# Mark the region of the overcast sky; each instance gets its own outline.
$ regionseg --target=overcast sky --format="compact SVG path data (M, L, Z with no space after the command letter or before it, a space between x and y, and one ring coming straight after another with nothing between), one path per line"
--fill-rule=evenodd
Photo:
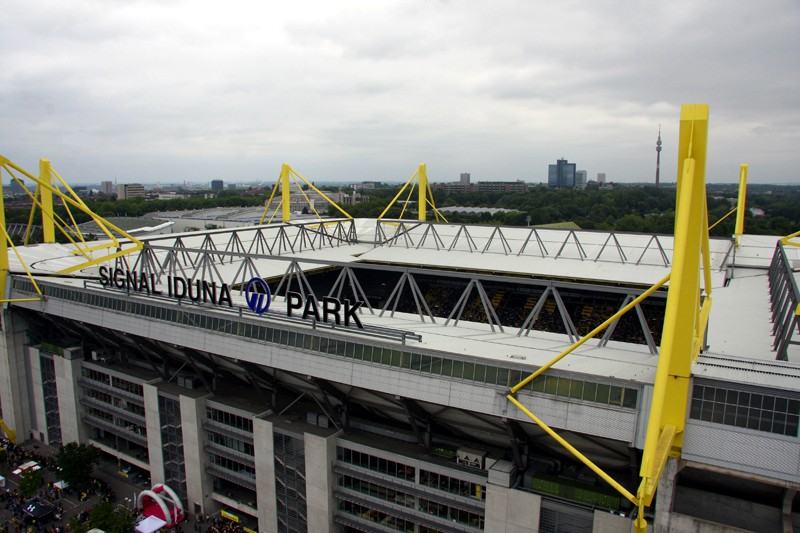
M547 181L547 166L563 156L592 178L603 171L611 181L653 181L655 173L655 144L660 124L663 133L661 180L675 182L680 108L685 102L710 104L708 182L738 182L739 163L749 163L749 183L800 183L800 1L796 0L545 1L344 1L68 0L4 0L0 28L0 154L36 174L39 158L47 158L69 184L106 180L154 182L276 180L283 161L311 181L405 181L423 161L433 181L457 181L461 172L470 172L473 180Z

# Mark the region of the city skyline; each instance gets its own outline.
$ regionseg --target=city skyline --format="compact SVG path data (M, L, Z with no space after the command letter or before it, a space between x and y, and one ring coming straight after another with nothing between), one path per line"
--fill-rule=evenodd
M674 3L633 7L618 0L561 4L388 2L379 4L307 2L259 6L202 2L138 2L136 6L83 3L69 4L11 1L0 24L1 65L5 74L0 84L4 107L0 154L32 172L45 157L68 183L159 181L275 181L285 161L308 179L321 182L405 181L424 161L433 180L455 181L464 170L481 180L547 181L547 165L564 156L592 177L604 172L612 182L655 182L655 140L662 125L661 182L676 180L678 121L682 103L710 104L708 183L737 181L740 163L748 163L750 183L800 183L800 106L794 96L800 87L800 33L800 4L787 0Z

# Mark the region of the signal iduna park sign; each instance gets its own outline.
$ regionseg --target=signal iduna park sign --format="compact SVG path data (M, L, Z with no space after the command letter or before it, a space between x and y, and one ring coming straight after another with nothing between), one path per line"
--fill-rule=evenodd
M330 322L347 327L353 325L363 330L363 326L356 312L360 309L364 302L360 301L341 300L331 297L323 297L321 304L313 295L305 296L299 292L286 291L286 315L292 318L299 310L302 320L313 319L319 322ZM168 275L166 282L166 296L179 300L187 298L193 302L199 302L222 306L233 307L230 286L226 283L219 283ZM99 281L104 288L116 289L148 295L165 296L164 291L157 286L155 274L102 266L99 269ZM245 285L245 298L249 309L260 316L269 310L272 300L271 290L265 280L255 276Z

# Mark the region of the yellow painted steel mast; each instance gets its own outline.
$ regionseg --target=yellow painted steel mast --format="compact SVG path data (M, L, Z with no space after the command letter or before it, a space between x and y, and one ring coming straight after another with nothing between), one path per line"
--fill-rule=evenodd
M711 304L711 276L705 184L705 173L708 127L708 104L683 105L681 113L674 249L671 273L663 278L576 343L506 392L506 399L531 419L575 457L588 467L639 509L634 525L637 533L646 533L645 509L651 505L659 480L668 457L680 457L688 403L692 364L702 348ZM668 281L669 287L660 351L640 472L641 482L635 495L601 469L540 419L515 396L519 390L608 326ZM701 264L705 294L701 303Z

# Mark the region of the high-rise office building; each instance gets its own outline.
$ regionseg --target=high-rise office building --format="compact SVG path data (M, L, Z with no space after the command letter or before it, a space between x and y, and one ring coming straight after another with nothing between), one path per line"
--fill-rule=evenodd
M100 186L100 192L105 195L109 195L109 196L114 193L113 185L111 181L101 181Z
M214 191L218 192L224 190L224 185L223 180L212 180L211 183L211 187L212 191Z
M559 159L556 164L549 165L548 180L549 187L566 188L574 188L576 185L576 163L570 163L565 159Z
M470 173L461 173L460 176L460 183L463 185L469 185L470 183Z

